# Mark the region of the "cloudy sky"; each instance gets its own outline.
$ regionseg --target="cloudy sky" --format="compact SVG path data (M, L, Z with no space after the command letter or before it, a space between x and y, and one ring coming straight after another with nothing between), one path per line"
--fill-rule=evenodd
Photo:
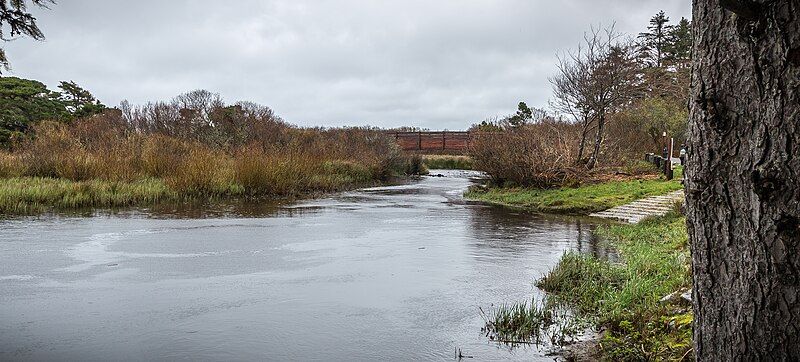
M645 28L650 16L663 8L675 23L681 16L690 17L690 0L418 0L273 0L204 1L194 0L61 0L49 10L34 10L47 39L44 43L22 38L4 45L14 68L9 75L40 80L54 88L60 80L73 80L91 91L107 105L117 105L123 98L135 103L168 99L180 93L201 88L220 93L226 101L248 100L268 105L289 122L301 125L337 125L418 126L433 129L461 129L488 117L512 113L521 99L533 106L546 106L551 90L547 78L555 73L555 54L574 47L591 25L616 23L617 29L634 35Z

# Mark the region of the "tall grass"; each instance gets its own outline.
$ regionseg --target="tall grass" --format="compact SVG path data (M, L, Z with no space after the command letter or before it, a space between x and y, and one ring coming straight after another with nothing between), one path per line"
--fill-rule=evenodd
M96 180L86 181L72 181L64 179L34 177L0 179L0 213L25 214L44 211L52 208L67 209L86 207L117 207L144 204L151 204L157 202L177 199L178 195L161 180L155 179L144 179L132 182L120 182Z
M540 343L544 336L566 340L578 333L586 323L592 323L600 331L605 331L600 342L600 352L605 360L630 360L634 361L691 359L692 315L689 303L677 299L663 300L664 297L691 288L690 261L684 217L674 212L662 217L646 220L639 224L611 226L599 229L599 233L617 248L622 259L618 262L598 259L592 256L573 252L564 254L556 267L537 282L537 286L549 293L545 302L519 303L498 308L486 323L499 339L512 339ZM561 312L566 305L575 311L577 319Z
M573 253L565 254L554 269L538 282L539 287L551 293L555 297L575 307L581 315L593 318L599 327L608 330L602 341L605 357L614 360L675 360L685 357L691 349L691 313L687 303L661 301L666 295L691 288L691 279L685 219L676 212L663 217L646 220L639 224L606 227L598 231L617 247L622 258L622 263L599 260L591 256Z

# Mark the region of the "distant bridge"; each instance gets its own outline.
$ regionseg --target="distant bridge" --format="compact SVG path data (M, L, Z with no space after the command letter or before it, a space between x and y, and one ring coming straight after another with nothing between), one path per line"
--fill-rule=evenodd
M418 132L398 131L388 131L387 134L394 137L401 149L405 151L454 151L463 152L467 150L470 142L471 136L469 131L422 131Z

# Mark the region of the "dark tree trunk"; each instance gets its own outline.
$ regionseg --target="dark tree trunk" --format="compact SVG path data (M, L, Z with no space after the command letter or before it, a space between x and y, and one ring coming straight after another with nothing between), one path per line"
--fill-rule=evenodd
M581 135L581 141L580 139L578 154L577 159L577 163L581 163L583 160L583 155L585 151L586 139L588 134L589 128L589 120L586 118L583 122L582 130Z
M800 163L800 0L695 0L693 8L694 37L693 74L690 107L690 136L686 181L688 229L691 243L694 286L694 346L697 359L712 361L761 360L800 360Z
M593 150L593 151L587 164L587 169L593 169L597 162L599 156L600 148L602 144L604 136L604 132L605 116L599 116L597 124L597 128Z

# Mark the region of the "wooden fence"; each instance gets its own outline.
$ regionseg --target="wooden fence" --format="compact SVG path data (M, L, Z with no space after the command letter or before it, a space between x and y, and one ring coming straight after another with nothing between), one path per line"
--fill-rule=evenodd
M401 149L408 151L464 151L468 148L471 136L469 131L434 131L412 132L402 132L390 131L386 133L394 137Z

